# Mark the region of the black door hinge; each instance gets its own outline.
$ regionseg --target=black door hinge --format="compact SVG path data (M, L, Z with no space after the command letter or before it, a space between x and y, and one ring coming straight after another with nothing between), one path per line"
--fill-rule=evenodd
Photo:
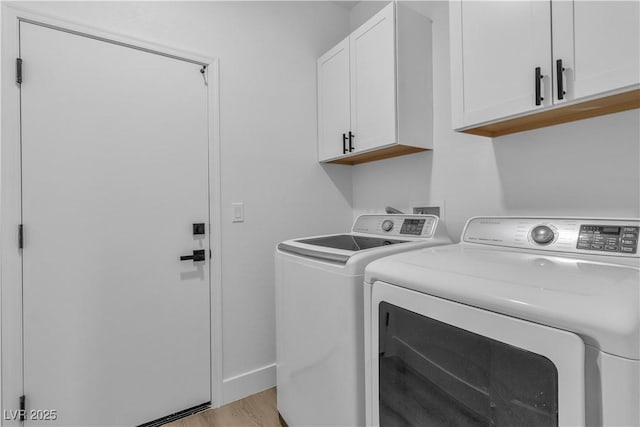
M23 224L19 224L18 235L18 239L19 249L23 249L24 245L24 239Z
M21 58L17 58L16 61L16 80L17 84L22 84L22 60Z
M23 395L19 397L19 421L25 421L26 417L25 418L26 410L26 399L25 395Z

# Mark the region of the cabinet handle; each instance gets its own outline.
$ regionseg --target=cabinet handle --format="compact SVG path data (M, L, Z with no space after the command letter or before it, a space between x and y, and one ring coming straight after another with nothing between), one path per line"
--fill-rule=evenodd
M343 154L346 154L348 151L346 143L347 143L347 134L345 133L342 134L343 150Z
M354 136L355 136L350 130L348 134L349 142L349 152L352 152L354 149L352 142Z
M535 105L539 106L542 102L544 99L541 95L541 83L544 76L542 76L540 67L536 67L535 70Z
M558 59L556 62L556 66L557 88L557 98L560 100L564 99L564 96L566 93L563 88L563 74L565 70L562 59Z

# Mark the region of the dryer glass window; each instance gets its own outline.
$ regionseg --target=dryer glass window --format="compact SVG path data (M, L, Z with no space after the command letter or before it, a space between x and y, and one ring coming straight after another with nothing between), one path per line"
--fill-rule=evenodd
M556 366L548 358L438 321L383 302L379 308L379 426L386 426L558 426L558 378Z

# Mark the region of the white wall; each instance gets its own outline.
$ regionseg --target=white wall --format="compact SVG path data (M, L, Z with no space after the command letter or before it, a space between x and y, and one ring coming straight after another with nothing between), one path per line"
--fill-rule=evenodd
M406 4L433 19L434 109L434 151L354 166L353 171L353 197L354 213L384 208L387 204L406 209L411 201L445 200L447 226L452 237L458 240L466 218L476 215L544 215L640 217L640 111L635 110L492 139L452 132L451 125L448 6L445 2L411 2ZM351 12L351 27L359 25L368 12L360 8L370 9L375 6L358 4Z
M349 18L350 33L355 30L383 8L391 2L388 0L368 0L366 1L361 1L354 6L350 11Z
M471 215L522 214L639 217L640 213L639 137L640 117L638 110L503 137L492 140L451 131L448 23L447 2L410 2L411 6L434 20L434 151L354 166L318 165L316 155L316 94L315 59L385 4L360 3L351 13L329 2L46 2L29 4L25 7L75 22L220 58L221 84L222 246L225 402L272 384L275 356L273 278L273 248L277 242L292 237L343 231L350 225L352 213L391 205L406 209L410 201L446 200L447 224L453 237L457 239L465 220ZM231 224L231 202L245 201L247 222Z
M273 253L277 242L293 237L343 231L351 225L352 206L351 169L333 165L321 166L316 161L316 58L348 33L348 11L329 2L36 2L19 6L81 24L219 58L220 62L220 102L222 186L222 239L223 319L225 402L273 385L275 380L275 330ZM246 222L231 224L231 202L244 201Z

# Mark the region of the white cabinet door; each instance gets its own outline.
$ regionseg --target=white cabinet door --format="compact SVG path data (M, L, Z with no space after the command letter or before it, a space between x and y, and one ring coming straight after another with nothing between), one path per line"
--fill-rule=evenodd
M350 131L350 94L349 51L349 39L347 38L317 60L318 96L318 109L319 157L321 161L344 155L344 149L349 146L344 144L343 136Z
M533 110L551 105L551 40L550 3L537 1L488 2L457 1L450 5L452 69L453 119L455 128L489 121ZM536 86L535 71L538 66L543 77L540 82L542 102L536 106Z
M638 84L640 80L639 54L640 50L640 1L552 1L553 47L553 64L555 73L557 60L561 60L565 71L562 76L562 87L566 93L560 100L558 92L559 84L558 75L554 79L554 101L560 102L589 96Z
M394 4L392 2L350 36L351 76L351 128L354 135L353 140L354 153L389 144L396 143L396 76L394 18Z

